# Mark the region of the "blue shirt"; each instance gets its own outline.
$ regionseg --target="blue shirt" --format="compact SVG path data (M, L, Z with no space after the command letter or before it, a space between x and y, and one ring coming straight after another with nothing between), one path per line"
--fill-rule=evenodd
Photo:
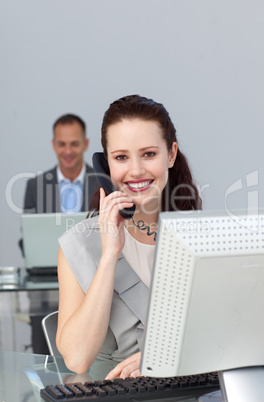
M82 169L80 173L72 183L68 178L65 178L60 169L58 165L57 170L57 175L59 186L60 191L60 195L61 213L73 213L80 212L82 208L83 198L84 179L85 169L85 165L84 163Z

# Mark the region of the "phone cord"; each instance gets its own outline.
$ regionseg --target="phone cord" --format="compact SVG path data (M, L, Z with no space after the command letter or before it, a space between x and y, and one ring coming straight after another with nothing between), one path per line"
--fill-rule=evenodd
M151 233L150 228L148 225L147 226L143 220L140 220L136 223L133 218L132 216L132 221L135 226L140 230L144 230L148 231L146 232L148 236L150 236L154 234L154 241L156 241L157 232L156 231L152 231Z

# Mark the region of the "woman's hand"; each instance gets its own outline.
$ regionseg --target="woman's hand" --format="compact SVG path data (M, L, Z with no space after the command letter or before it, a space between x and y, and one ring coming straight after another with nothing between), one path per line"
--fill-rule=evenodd
M124 228L123 230L125 220L119 213L120 209L131 207L133 204L132 199L128 197L128 195L123 192L119 191L115 191L110 194L106 197L104 190L100 187L100 204L99 217L98 222L100 230L103 254L108 252L117 256L121 253L124 245Z
M107 380L111 380L115 378L122 378L124 379L128 377L136 377L141 376L139 369L141 354L141 352L139 352L135 354L126 359L117 365L114 369L109 372L105 379Z

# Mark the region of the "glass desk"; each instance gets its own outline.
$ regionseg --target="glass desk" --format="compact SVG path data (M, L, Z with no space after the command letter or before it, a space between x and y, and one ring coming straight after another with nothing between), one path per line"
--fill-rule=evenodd
M40 390L47 385L53 385L65 383L103 380L109 371L115 367L116 363L111 361L100 361L96 360L90 369L86 374L78 375L67 370L62 357L56 357L41 355L4 351L0 351L0 402L24 402L43 401L40 397ZM167 401L188 402L203 402L203 399L196 397L194 392L186 390L183 396L167 399ZM156 402L164 402L164 400L160 401L156 400ZM210 399L210 401L215 401L215 399Z
M7 267L5 268L0 268L0 292L9 292L45 290L58 290L58 281L56 275L29 275L26 269L22 268Z
M44 316L58 309L59 292L58 287L58 280L56 275L29 275L25 268L18 269L11 267L0 268L0 350L27 351L42 354L47 354L48 350L41 326L41 321Z
M56 357L26 353L21 353L10 351L0 351L0 402L26 402L41 401L40 394L40 390L47 385L54 385L62 383L66 383L79 381L84 382L88 380L99 379L104 379L105 375L116 365L112 362L107 362L97 361L95 367L91 369L91 373L80 375L70 372L65 365L62 357Z

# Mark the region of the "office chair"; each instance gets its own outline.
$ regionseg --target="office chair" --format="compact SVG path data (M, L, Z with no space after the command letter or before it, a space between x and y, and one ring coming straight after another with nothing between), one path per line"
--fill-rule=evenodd
M56 344L56 335L58 319L58 311L56 311L49 314L43 318L41 322L45 338L47 342L48 348L52 356L61 356L61 355L58 350Z

